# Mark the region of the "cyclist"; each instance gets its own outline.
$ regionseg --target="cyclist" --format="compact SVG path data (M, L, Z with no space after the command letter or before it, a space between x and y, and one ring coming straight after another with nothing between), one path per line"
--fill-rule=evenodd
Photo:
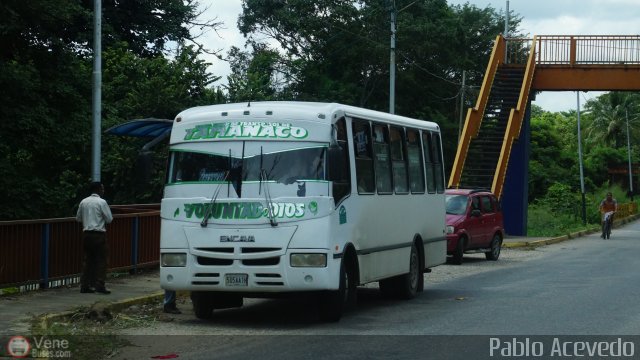
M610 234L610 231L613 225L613 217L617 209L617 201L612 197L612 193L608 192L605 199L601 201L599 208L602 218L602 233L601 238L608 239ZM608 221L609 225L609 230L607 233L605 225Z

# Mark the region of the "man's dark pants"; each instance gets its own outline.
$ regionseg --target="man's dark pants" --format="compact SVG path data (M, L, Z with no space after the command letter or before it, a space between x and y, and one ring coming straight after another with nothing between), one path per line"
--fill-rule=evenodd
M106 239L106 233L98 231L83 231L83 248L84 252L83 263L83 272L81 276L81 289L88 289L94 287L97 289L101 289L105 288L106 273L108 249Z

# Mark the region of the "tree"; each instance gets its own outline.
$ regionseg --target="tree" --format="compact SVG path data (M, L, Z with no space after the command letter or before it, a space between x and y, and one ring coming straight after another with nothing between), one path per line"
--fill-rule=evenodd
M277 42L287 69L288 88L292 100L333 101L384 111L389 110L389 1L377 0L344 1L340 0L306 0L278 1L246 0L238 24L250 43L257 43L264 39ZM408 0L397 0L397 51L396 112L402 115L439 122L447 139L457 138L457 100L461 85L462 70L467 70L469 84L479 85L495 38L503 29L503 17L490 7L479 9L473 5L450 6L443 0L412 1ZM444 141L445 158L449 168L456 150L456 142ZM520 20L518 16L512 16L512 25L516 29Z
M610 92L588 101L585 105L585 110L587 114L587 140L592 143L603 143L619 148L626 145L626 134L627 112L628 114L629 126L632 131L631 135L634 139L638 139L638 125L640 125L640 97L637 93L623 92Z
M206 71L209 64L199 58L193 46L184 47L178 52L178 56L171 60L162 56L150 57L138 57L123 44L105 52L104 95L103 121L105 129L133 119L152 117L164 119L172 119L183 109L194 106L220 103L225 101L219 90L211 89L210 84L219 79ZM113 136L103 136L103 146L110 150L103 153L103 180L113 191L110 198L114 203L137 203L160 202L164 181L164 170L168 154L166 142L153 149L153 154L140 154L141 149L150 139L136 139ZM152 171L147 175L145 169ZM153 164L144 164L146 160Z
M573 146L575 137L569 141L563 139L562 134L571 134L572 128L569 124L571 120L559 113L546 112L536 105L532 105L531 126L531 147L529 163L529 203L544 196L554 183L560 183L577 188L577 183L573 181L574 173L577 163L577 152Z
M93 1L52 2L45 0L20 1L8 0L0 3L0 44L0 87L5 90L0 100L0 170L3 175L0 179L0 219L10 219L67 216L73 214L74 206L86 192L85 185L89 180L91 125L92 21ZM104 77L104 129L118 121L129 120L129 116L162 113L173 118L181 96L200 99L209 96L205 89L209 80L198 81L200 75L190 78L190 74L202 73L207 66L177 61L183 68L172 82L156 83L150 78L171 68L172 62L158 60L178 48L175 44L197 41L189 30L198 23L197 3L193 0L121 1L103 1L103 49L106 55L102 68L108 75ZM122 47L126 42L127 53L118 53L124 57L151 59L139 77L132 77L136 70L122 67L117 73L110 68L118 62L109 57L112 49ZM105 157L105 180L117 179L123 173L112 166L109 151ZM121 194L127 191L126 184L113 180L114 184L107 184L109 194ZM147 88L134 93L130 91L139 79L146 79ZM172 91L183 90L189 96L173 95L174 101L168 101ZM126 101L126 97L144 99L136 106ZM199 24L205 27L216 26L214 21ZM197 45L191 52L195 54L204 51ZM131 161L118 155L117 161Z
M228 86L226 87L229 101L233 102L275 100L283 98L283 94L286 88L286 84L281 81L286 74L286 69L283 69L283 61L280 55L277 51L270 49L265 45L255 43L250 46L254 49L252 53L244 52L234 46L229 52L228 59L230 63L232 72L228 77Z

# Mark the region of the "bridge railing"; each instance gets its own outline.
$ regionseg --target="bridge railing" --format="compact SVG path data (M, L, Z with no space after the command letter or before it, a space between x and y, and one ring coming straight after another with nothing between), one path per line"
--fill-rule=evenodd
M507 38L505 42L505 64L516 64L523 65L527 64L533 40L525 38Z
M0 221L0 288L19 287L30 289L55 287L78 282L82 267L82 227L71 217L65 218L10 221ZM107 240L109 248L108 271L133 270L137 268L157 266L159 262L160 221L158 205L147 205L141 206L130 205L126 206L112 206L114 221L107 226Z
M549 35L538 36L537 52L537 63L547 65L587 65L591 64L600 65L604 65L608 64L613 65L636 64L640 64L640 36L635 35L621 36L586 35L585 36Z

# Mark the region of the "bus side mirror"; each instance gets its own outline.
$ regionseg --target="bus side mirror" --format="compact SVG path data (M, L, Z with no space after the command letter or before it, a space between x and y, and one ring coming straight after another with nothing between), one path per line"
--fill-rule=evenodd
M330 148L337 147L339 147L338 140L338 130L336 124L332 124L331 129L330 144Z
M336 144L335 146L330 146L328 152L328 157L329 165L328 163L329 173L329 179L331 180L340 179L341 177L340 173L344 167L344 157L342 148Z

